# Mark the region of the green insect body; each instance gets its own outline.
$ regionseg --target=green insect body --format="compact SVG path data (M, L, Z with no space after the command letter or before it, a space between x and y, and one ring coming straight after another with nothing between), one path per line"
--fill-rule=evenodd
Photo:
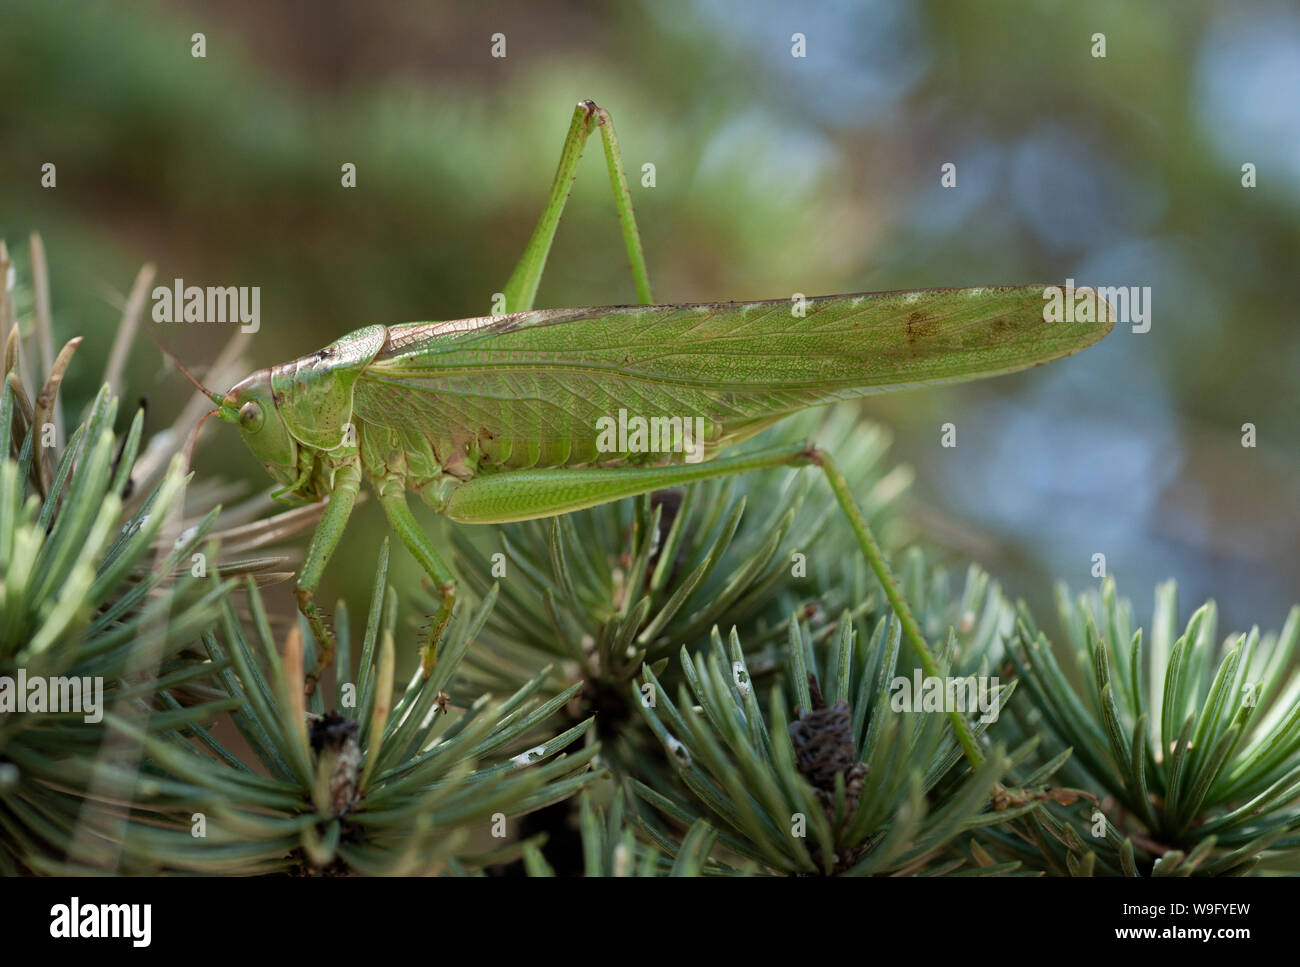
M803 408L871 394L1008 373L1070 355L1109 333L1114 315L1100 299L1094 323L1045 322L1043 285L891 292L760 302L628 306L534 311L531 307L553 235L587 137L598 126L640 300L652 301L625 178L608 114L589 101L578 104L544 214L504 294L510 314L437 323L365 327L299 360L259 371L223 395L211 394L222 418L239 426L248 445L287 495L329 501L298 577L297 599L321 646L318 673L332 661L333 639L313 596L364 479L374 488L393 529L442 591L443 600L423 649L428 670L454 606L455 577L411 513L405 498L410 492L455 521L493 523L551 516L694 481L770 467L820 465L928 676L938 671L843 477L828 454L805 445L728 456L725 449ZM691 426L690 447L656 447L610 428L628 416L679 434ZM972 763L982 758L959 714L952 724Z
M796 316L789 301L537 311L449 322L367 327L303 358L253 374L221 400L223 413L236 414L246 441L274 478L293 496L319 500L332 492L339 467L353 463L377 488L417 494L434 509L456 518L455 491L468 480L504 471L662 466L686 462L683 452L600 448L601 420L632 406L644 421L701 418L706 431L698 442L704 461L800 409L847 398L1012 371L1072 353L1105 334L1109 324L1065 326L1042 321L1042 286L847 295L808 299ZM491 523L537 516L504 509Z

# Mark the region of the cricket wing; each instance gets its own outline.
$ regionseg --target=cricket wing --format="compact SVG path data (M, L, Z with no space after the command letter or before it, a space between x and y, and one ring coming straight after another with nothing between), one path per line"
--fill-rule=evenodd
M561 466L601 462L615 455L597 446L598 421L626 411L630 416L704 418L710 452L746 437L781 418L809 406L900 389L962 381L1017 371L1074 353L1101 339L1112 327L1113 311L1098 298L1098 322L1046 322L1044 285L892 292L756 302L529 311L500 317L389 327L389 341L357 381L355 406L362 419L428 437L436 453L476 443L498 466Z

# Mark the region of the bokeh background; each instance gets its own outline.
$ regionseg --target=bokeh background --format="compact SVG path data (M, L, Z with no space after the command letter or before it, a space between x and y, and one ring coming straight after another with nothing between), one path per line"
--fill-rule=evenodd
M62 338L84 335L83 357L103 358L138 266L154 261L160 283L261 286L262 329L251 342L257 367L287 361L365 324L485 315L521 252L547 191L574 102L591 97L612 111L623 147L658 302L737 300L882 289L1040 281L1152 286L1152 329L1141 336L1121 327L1098 347L1058 364L994 381L879 397L866 410L896 430L895 455L918 470L907 508L929 539L988 566L1011 593L1044 608L1056 577L1085 588L1097 551L1145 620L1156 580L1179 578L1184 612L1207 595L1218 599L1225 627L1278 626L1300 593L1300 318L1295 287L1300 250L1300 12L1294 3L847 0L795 5L774 0L500 3L191 2L101 4L0 0L0 228L23 272L29 232L42 232L52 269L54 325ZM597 144L586 156L538 298L541 307L635 301ZM373 500L358 512L323 593L364 603L374 552L387 529ZM164 424L187 398L187 387L142 338L127 375ZM267 484L233 432L212 430L201 445L198 469ZM229 327L156 326L198 370L219 352ZM100 366L74 366L64 390L72 405L93 395ZM958 424L958 447L939 446L944 422ZM357 165L357 188L340 187L341 163ZM40 187L43 163L57 164L57 189ZM939 186L944 162L957 165L957 188ZM206 59L191 57L191 34L206 34ZM506 34L507 57L490 56L492 34ZM1257 165L1258 187L1242 187L1242 164ZM1245 422L1257 426L1258 447L1240 446ZM656 165L657 186L639 186L644 163ZM793 33L805 34L807 57L791 56ZM1094 33L1106 34L1106 58L1092 57Z

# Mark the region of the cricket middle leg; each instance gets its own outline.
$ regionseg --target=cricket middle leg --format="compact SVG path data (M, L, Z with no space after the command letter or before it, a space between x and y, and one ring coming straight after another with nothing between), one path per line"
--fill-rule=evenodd
M441 602L431 621L427 639L421 646L421 663L424 676L428 677L437 661L437 649L451 618L455 602L456 584L454 574L416 520L407 503L404 491L398 490L385 493L381 490L380 501L393 529L433 582L441 597Z
M607 111L589 99L577 104L562 150L561 157L546 205L522 257L503 290L506 312L514 312L532 309L544 267L587 140L594 124L599 129L619 220L640 304L651 305L652 299L644 255L632 205L631 197L612 120Z

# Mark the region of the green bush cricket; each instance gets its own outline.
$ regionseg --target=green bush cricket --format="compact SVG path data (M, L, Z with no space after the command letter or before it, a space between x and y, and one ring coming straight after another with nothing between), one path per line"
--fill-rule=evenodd
M442 593L421 657L427 672L454 606L456 580L440 552L420 529L406 502L410 491L456 522L496 523L552 516L695 481L764 468L811 465L821 467L927 676L939 672L841 473L829 455L807 444L727 457L719 452L802 408L893 390L1008 373L1059 358L1089 346L1110 331L1112 312L1091 323L1046 322L1043 285L912 291L700 305L654 305L617 141L607 112L586 100L576 108L546 208L503 294L506 314L473 319L363 328L310 355L254 373L225 394L208 393L222 419L235 425L286 496L328 501L297 579L297 603L321 645L316 676L333 661L333 637L314 598L324 568L339 540L364 478L373 486L392 527ZM593 128L599 129L640 306L533 311L537 286L584 147ZM685 445L647 448L620 431L614 446L605 430L629 411ZM953 712L954 726L971 761L981 759L964 722Z

